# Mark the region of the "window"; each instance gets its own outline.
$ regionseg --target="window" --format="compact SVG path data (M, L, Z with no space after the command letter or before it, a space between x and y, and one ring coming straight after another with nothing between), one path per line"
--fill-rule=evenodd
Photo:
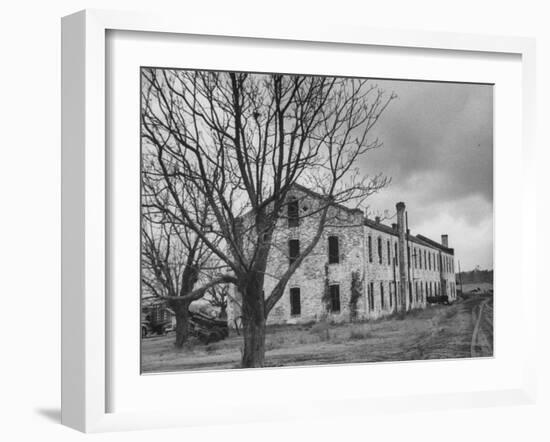
M296 200L292 200L288 202L288 227L298 227L299 225L299 202Z
M397 266L398 260L398 252L397 243L398 242L394 243L394 250L395 262Z
M431 270L431 253L428 253L428 270L432 271Z
M424 269L427 269L427 257L426 250L424 250Z
M373 282L370 282L368 288L369 306L369 308L372 312L374 309L374 289Z
M328 240L329 258L328 256L329 262L329 264L338 263L339 263L339 242L338 237L334 236L329 236Z
M289 247L289 263L290 265L294 263L300 254L300 244L299 240L295 239L292 239L288 241Z
M383 282L380 282L380 293L381 305L381 309L384 309L384 289Z
M411 265L411 259L410 248L407 244L407 265L410 269Z
M373 262L372 255L372 237L370 236L368 236L368 248L369 262L371 263Z
M389 303L391 309L393 305L393 294L394 290L392 290L392 282L390 282L388 283L389 289Z
M330 287L330 291L331 311L334 312L340 312L340 296L339 285L331 285Z
M300 288L295 287L290 289L290 295L291 315L294 316L299 316L301 313L301 311Z
M412 283L410 280L408 284L409 290L409 303L412 304L413 300L412 287Z
M414 264L414 268L418 268L417 261L417 249L415 248L413 248Z
M378 248L377 246L378 252L379 264L382 264L383 257L382 256L382 241L381 237L378 237L377 240Z
M387 264L390 265L391 265L391 249L390 242L388 239L387 244Z

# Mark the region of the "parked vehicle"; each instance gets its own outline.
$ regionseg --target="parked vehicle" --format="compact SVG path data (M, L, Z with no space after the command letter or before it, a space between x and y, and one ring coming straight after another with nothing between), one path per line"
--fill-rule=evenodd
M173 330L173 327L171 321L155 321L151 319L150 315L142 315L141 322L141 337L144 338L148 336L157 335L166 335L168 332Z
M190 319L189 321L191 334L198 337L202 343L207 344L225 339L229 334L227 322L226 320L222 320L209 317L200 313L190 312Z
M197 337L202 343L207 344L219 341L227 337L229 333L227 321L210 317L202 313L194 312L189 311L189 330L190 334ZM142 308L141 325L141 334L142 338L155 335L165 335L169 332L174 330L172 323L159 307L154 307Z
M449 297L446 295L440 295L438 296L428 296L426 299L429 304L443 304L448 305L449 303Z

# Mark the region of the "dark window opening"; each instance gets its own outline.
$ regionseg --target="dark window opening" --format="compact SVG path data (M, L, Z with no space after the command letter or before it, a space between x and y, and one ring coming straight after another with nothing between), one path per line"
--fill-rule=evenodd
M426 250L424 250L424 269L427 269L427 257Z
M299 316L301 313L301 311L300 288L291 288L290 291L291 316Z
M340 312L340 296L339 285L332 285L331 284L330 289L331 313L332 312Z
M369 308L372 312L374 309L374 287L372 282L370 282L369 285L368 293L369 299Z
M369 262L371 263L373 262L372 255L372 238L370 235L368 238L368 248Z
M391 249L390 242L388 239L387 244L387 264L390 265L391 265Z
M293 239L288 241L289 247L289 264L293 264L299 256L300 254L300 244L299 240L295 239Z
M384 289L383 282L380 282L380 294L381 304L381 308L384 309Z
M299 202L296 200L292 200L288 202L288 227L298 227L299 225Z
M382 254L382 241L381 237L378 237L377 241L378 247L378 252L379 264L382 264L383 259Z
M328 239L329 257L329 264L338 263L339 263L339 242L338 237L334 236L330 236Z

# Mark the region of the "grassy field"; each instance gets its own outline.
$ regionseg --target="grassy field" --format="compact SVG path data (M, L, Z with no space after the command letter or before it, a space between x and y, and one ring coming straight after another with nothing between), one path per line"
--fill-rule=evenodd
M470 348L475 319L471 313L484 297L476 296L449 306L438 305L408 313L403 320L396 317L381 320L357 323L335 324L322 323L305 325L268 326L266 341L266 366L288 366L362 362L393 361L471 357ZM157 372L238 368L241 355L242 338L232 331L228 339L205 346L192 339L181 351L174 348L174 335L147 338L142 341L142 371L146 373Z

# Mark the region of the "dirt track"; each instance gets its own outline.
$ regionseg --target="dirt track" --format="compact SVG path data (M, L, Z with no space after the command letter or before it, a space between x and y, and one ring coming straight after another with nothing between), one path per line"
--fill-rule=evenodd
M394 318L371 322L337 325L278 326L268 328L266 342L266 366L287 366L361 362L396 361L472 357L472 344L474 340L474 357L492 356L492 299L476 296L450 306L435 306L410 313L403 319ZM177 351L173 345L173 335L145 339L142 343L142 372L157 372L238 368L241 355L242 338L232 333L228 339L207 346L192 342L183 349ZM479 311L484 315L478 322ZM478 323L477 336L473 337Z

